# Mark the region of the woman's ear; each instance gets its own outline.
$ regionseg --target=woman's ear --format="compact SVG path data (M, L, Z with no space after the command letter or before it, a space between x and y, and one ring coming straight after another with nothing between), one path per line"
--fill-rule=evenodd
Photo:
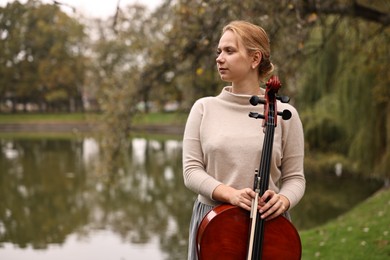
M262 57L262 55L260 51L257 51L253 53L252 58L252 68L254 69L260 64Z

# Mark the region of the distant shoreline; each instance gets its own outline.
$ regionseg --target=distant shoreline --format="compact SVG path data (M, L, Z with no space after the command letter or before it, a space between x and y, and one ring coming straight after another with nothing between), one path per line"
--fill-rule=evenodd
M44 132L53 133L76 133L78 132L85 133L97 131L99 126L98 124L89 123L71 122L65 122L61 123L57 122L53 123L43 122L37 123L0 123L0 133L40 133ZM140 132L162 134L182 135L184 131L184 126L174 125L147 125L143 126L134 126L133 129L136 132Z

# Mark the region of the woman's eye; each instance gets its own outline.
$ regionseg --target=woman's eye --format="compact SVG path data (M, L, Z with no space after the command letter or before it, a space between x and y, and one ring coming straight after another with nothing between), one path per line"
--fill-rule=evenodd
M216 54L217 58L222 52L224 52L229 55L234 54L235 52L235 50L233 49L228 48L223 50L218 50L217 49Z
M234 52L234 50L232 49L228 49L225 51L229 54L233 54Z

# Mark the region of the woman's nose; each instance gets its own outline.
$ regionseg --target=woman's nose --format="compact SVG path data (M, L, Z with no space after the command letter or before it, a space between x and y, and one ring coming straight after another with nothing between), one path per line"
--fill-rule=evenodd
M222 53L220 54L218 54L216 58L216 62L218 63L222 63L223 60Z

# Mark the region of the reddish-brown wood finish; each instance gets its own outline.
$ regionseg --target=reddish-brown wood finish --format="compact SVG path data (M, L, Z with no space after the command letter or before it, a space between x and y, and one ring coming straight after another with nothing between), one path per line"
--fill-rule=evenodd
M239 207L225 204L216 207L207 214L202 221L199 227L197 237L198 260L247 260L248 241L250 230L250 223L249 212ZM263 245L262 260L297 260L301 259L301 241L298 232L288 219L282 216L276 218L265 222L264 239Z

